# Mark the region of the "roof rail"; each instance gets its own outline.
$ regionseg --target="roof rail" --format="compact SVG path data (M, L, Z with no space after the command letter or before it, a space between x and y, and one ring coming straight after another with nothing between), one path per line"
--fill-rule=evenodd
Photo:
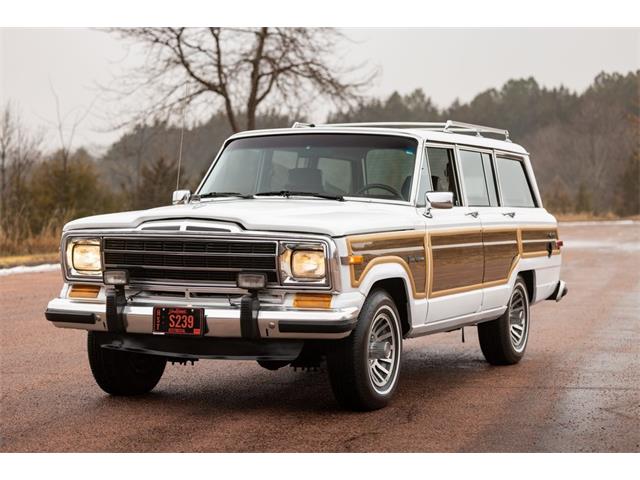
M408 128L423 129L433 131L440 131L448 133L459 133L466 134L473 133L477 136L482 137L482 133L489 133L504 136L505 141L510 141L508 130L450 120L444 122L371 122L320 124L318 125L295 122L292 128L297 128L312 127L316 126L321 127L357 127L392 128Z
M476 135L480 137L482 133L491 133L500 135L504 135L506 141L510 141L509 135L509 131L505 129L501 129L479 125L449 120L448 119L442 131L448 132L465 133L469 131L475 131Z

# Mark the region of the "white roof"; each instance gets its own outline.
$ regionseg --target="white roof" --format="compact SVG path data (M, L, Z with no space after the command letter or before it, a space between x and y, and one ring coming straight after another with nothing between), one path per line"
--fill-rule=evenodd
M454 122L426 124L410 123L350 124L334 124L318 125L296 124L291 128L270 129L246 131L235 134L231 138L269 135L290 134L331 133L351 133L396 135L409 136L429 142L445 143L472 146L522 154L528 153L523 147L508 140L508 131L474 125ZM505 136L505 140L498 139L482 136L482 133L491 133Z

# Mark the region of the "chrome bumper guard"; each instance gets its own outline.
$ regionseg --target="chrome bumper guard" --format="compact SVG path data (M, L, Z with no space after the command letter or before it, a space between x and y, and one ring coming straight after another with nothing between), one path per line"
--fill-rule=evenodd
M568 291L568 288L565 281L560 280L557 285L550 297L546 300L554 300L558 303L563 297L567 295Z

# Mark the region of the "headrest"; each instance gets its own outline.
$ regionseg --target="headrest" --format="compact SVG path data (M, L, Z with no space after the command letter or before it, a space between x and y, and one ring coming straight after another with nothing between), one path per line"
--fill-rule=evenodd
M408 201L411 187L412 178L411 174L405 178L405 179L402 185L401 190L401 194L404 199Z
M322 171L316 168L296 168L289 170L287 190L297 191L306 191L316 193L323 193Z

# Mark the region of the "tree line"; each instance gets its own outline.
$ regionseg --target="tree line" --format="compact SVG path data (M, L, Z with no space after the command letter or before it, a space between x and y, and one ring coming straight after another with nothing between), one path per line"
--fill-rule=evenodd
M507 128L514 140L529 150L546 208L556 214L577 212L626 216L640 214L640 71L626 73L601 73L582 94L563 88L545 88L532 78L510 80L501 87L481 92L468 102L456 101L446 108L439 108L421 88L405 95L395 92L384 98L361 98L329 115L328 122L383 121L442 121L449 119ZM61 225L76 217L127 209L139 209L168 204L176 185L178 148L181 133L176 120L161 119L133 124L102 156L94 157L83 148L73 149L62 141L59 150L47 153L42 146L42 135L24 128L16 108L4 105L0 120L0 255L56 250ZM206 121L187 126L184 133L180 188L195 189L222 142L235 129L223 107ZM287 127L295 120L305 121L272 107L257 112L251 119L241 110L234 112L234 122L260 128Z
M640 213L640 159L640 79L638 71L626 74L612 73L600 73L585 91L579 94L562 87L549 89L540 86L534 78L508 80L500 89L489 89L478 94L468 103L455 102L447 108L439 110L421 88L405 96L395 93L384 99L369 100L348 111L331 115L329 121L443 121L449 119L509 129L512 139L529 150L546 208L555 213L581 212L599 214L634 215Z

